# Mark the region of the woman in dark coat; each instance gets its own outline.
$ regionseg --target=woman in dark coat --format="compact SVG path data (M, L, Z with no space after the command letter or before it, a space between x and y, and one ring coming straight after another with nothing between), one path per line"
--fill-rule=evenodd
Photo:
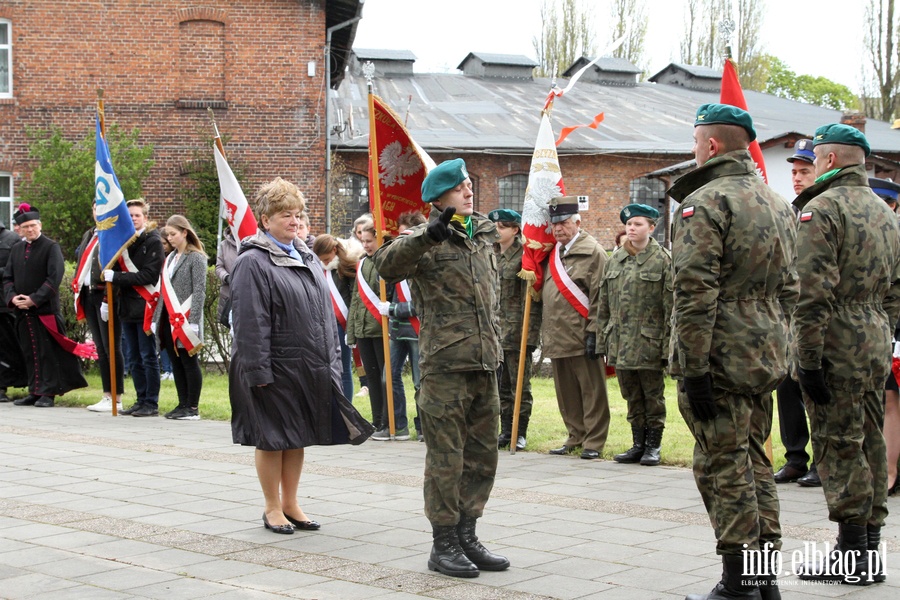
M370 436L374 428L356 411L342 393L340 349L333 310L321 263L296 236L304 201L301 191L279 177L261 187L256 196L255 211L260 230L256 235L243 240L232 273L232 320L235 340L230 389L233 441L245 445L254 445L257 472L265 498L264 526L276 533L293 533L294 529L316 530L320 524L309 519L297 502L297 492L306 446L361 443Z

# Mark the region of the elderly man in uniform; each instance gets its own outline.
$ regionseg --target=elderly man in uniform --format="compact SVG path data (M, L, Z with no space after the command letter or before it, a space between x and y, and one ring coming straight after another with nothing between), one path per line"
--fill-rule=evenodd
M599 362L596 338L600 283L606 262L606 253L594 238L580 228L581 219L576 196L566 196L551 200L549 210L552 232L557 242L549 257L542 294L542 326L541 333L543 357L550 358L559 409L569 436L561 447L549 451L552 455L565 455L582 446L581 459L597 459L607 440L610 418L603 363Z
M785 464L773 475L777 484L795 482L804 487L821 487L821 482L815 466L806 450L810 437L806 414L799 383L791 377L786 377L776 388L781 440L785 448ZM795 196L814 184L815 178L813 143L810 139L801 139L795 143L793 155L786 160L792 164L791 179Z
M500 240L494 223L474 211L472 184L462 159L445 161L430 171L422 185L422 200L433 204L430 221L385 244L373 255L378 273L392 284L407 278L420 320L420 359L421 385L416 398L426 446L426 462L424 488L425 514L432 526L434 542L428 564L429 569L454 577L478 577L480 570L500 571L510 567L507 558L489 552L475 536L476 520L481 517L493 485L498 459L497 439L499 404L496 370L500 360L496 256L493 245Z
M864 160L871 150L864 134L846 124L830 124L818 128L814 137L817 181L793 201L799 210L798 238L801 293L793 317L793 332L797 346L798 376L810 418L814 455L823 486L830 520L838 523L838 543L823 564L807 565L800 574L801 579L827 580L865 586L885 579L884 564L878 565L866 550L877 550L887 512L886 450L881 425L884 415L882 392L889 370L891 333L900 316L900 237L896 216L868 185Z
M723 562L723 578L708 595L688 595L689 600L729 598L780 598L772 562L761 566L756 560L755 573L745 573L745 552L780 550L779 504L771 466L764 447L772 426L772 391L788 371L788 317L798 295L795 266L795 232L791 207L758 177L748 146L757 137L749 113L724 104L703 104L696 113L693 150L698 168L680 179L668 193L681 204L674 217L672 252L675 296L670 369L679 379L679 409L695 440L693 472L717 539L717 551Z

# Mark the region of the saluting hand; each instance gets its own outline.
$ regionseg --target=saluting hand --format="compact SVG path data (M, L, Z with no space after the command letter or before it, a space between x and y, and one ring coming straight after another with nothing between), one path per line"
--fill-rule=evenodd
M435 242L440 243L450 238L452 233L449 224L456 212L456 207L448 207L440 214L438 218L430 223L426 230L426 235Z

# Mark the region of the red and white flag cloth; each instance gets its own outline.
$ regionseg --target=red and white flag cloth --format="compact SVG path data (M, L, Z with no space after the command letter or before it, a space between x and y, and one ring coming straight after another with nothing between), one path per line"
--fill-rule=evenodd
M160 279L162 297L169 316L169 323L177 354L177 342L181 342L185 350L192 356L198 352L203 346L198 335L188 323L191 311L191 295L183 302L179 301L172 286L168 271L168 263L178 255L173 252L167 260L163 267Z
M396 288L398 299L402 302L412 302L411 290L410 289L407 280L403 280L396 284ZM419 335L420 329L420 321L418 317L413 316L409 318L410 324L417 335Z
M521 277L533 283L533 289L538 292L543 284L543 273L542 264L552 250L556 241L552 234L549 213L549 204L552 199L565 195L565 188L562 177L553 134L549 119L548 111L544 110L541 115L541 119L532 159L524 201L522 216L524 243Z
M82 287L89 285L90 276L91 270L90 266L98 249L98 235L95 233L85 248L82 253L74 276L71 283L74 299L74 306L76 310L76 319L80 322L86 319L86 316L80 295Z
M587 319L589 311L589 300L587 296L575 283L568 274L562 262L560 254L563 244L557 243L555 250L549 264L550 268L551 276L560 292L572 306L583 318Z
M151 323L160 297L159 280L153 284L131 286L140 295L145 302L144 315L142 326L144 333L148 335L152 334ZM131 259L127 249L120 255L119 264L122 271L130 273L137 273L139 270Z
M361 300L375 320L380 324L382 321L382 316L377 308L380 302L379 297L365 280L362 270L366 257L363 257L358 263L356 280L357 278L358 289Z
M325 279L329 289L333 308L336 318L341 327L346 331L349 312L348 308L335 283L331 272L323 268Z
M217 144L213 144L214 153L220 187L220 194L223 212L235 238L239 244L242 239L248 236L256 234L257 230L257 223L244 194L236 178Z
M726 59L724 67L721 86L720 103L737 107L749 112L747 105L734 63L731 59ZM749 147L751 155L757 166L757 174L762 178L764 182L768 183L766 170L763 155L758 141L754 140Z

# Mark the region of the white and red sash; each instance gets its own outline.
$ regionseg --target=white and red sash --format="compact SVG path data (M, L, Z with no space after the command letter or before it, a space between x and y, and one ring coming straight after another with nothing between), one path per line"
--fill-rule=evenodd
M91 270L91 264L98 247L98 237L95 233L83 251L81 257L71 284L74 298L74 304L76 311L76 317L79 322L85 320L86 316L80 295L82 286L89 286Z
M402 279L396 286L396 290L398 298L401 302L406 302L411 303L412 301L411 292L407 281ZM418 317L413 316L408 319L416 334L419 335L420 329L420 321Z
M168 262L176 258L178 254L173 252L167 259L161 273L160 283L161 287L161 295L164 301L166 309L169 315L169 323L171 327L173 342L181 341L183 346L191 356L197 353L203 345L198 336L188 324L188 320L190 316L192 295L183 302L179 301L172 285L169 275ZM175 346L177 354L177 343Z
M339 324L346 332L347 326L347 322L349 310L334 281L334 278L329 270L323 269L325 277L329 290L335 315Z
M149 335L152 333L151 326L152 318L157 306L160 297L158 280L157 284L137 285L131 287L145 300L144 318L142 327L144 332ZM120 266L124 272L137 273L139 270L132 261L126 249L119 258L119 262Z
M370 313L377 322L381 323L382 317L378 309L380 301L378 296L367 283L363 275L363 265L367 257L363 257L358 263L357 274L357 281L360 298Z
M555 249L549 263L551 275L559 290L562 295L583 318L588 319L589 299L585 294L575 283L567 273L560 257L561 243L557 242Z

